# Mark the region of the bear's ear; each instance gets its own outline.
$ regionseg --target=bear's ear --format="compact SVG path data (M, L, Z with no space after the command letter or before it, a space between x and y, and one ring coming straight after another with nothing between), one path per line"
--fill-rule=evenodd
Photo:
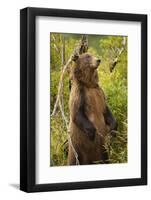
M72 60L75 62L78 60L79 56L78 52L77 54L76 52L74 55L73 53Z

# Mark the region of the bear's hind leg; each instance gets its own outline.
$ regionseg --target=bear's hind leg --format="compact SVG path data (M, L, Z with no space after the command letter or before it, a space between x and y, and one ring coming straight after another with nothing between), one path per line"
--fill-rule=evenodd
M68 156L67 165L76 165L77 163L76 164L76 159L72 149L71 145L69 145L69 149Z

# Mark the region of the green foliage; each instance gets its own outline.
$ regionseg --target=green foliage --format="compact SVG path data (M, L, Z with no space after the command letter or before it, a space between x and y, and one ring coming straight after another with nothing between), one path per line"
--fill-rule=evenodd
M107 141L106 147L109 153L110 161L112 163L122 163L127 162L127 83L126 79L121 77L120 71L120 67L122 67L122 65L118 65L112 73L102 71L101 69L99 70L100 84L105 92L108 104L113 114L117 120L118 124L118 131L115 138L110 139L110 137L108 134L106 139Z
M66 165L67 156L67 152L64 146L65 142L67 138L67 134L66 130L65 125L61 117L60 113L59 112L55 118L51 118L51 124L50 122L51 128L50 127L51 133L51 147L50 152L51 156L50 161L51 159L51 166L55 166Z
M105 93L108 104L113 114L117 120L118 124L118 130L115 137L111 138L109 134L106 137L106 143L105 145L109 154L110 163L123 163L127 162L127 37L125 48L119 57L119 60L111 74L109 68L109 67L112 60L117 56L119 51L123 46L122 42L124 37L120 36L102 36L88 35L89 45L89 52L97 57L101 58L102 62L98 70L99 76L99 84L103 89ZM62 52L64 48L64 59L66 63L67 61L73 51L74 47L81 38L81 35L69 34L61 34L51 33L50 38L50 61L51 71L50 75L51 83L50 82L51 96L50 100L51 114L57 97L59 80L63 64L62 63ZM59 108L56 115L52 117L50 121L51 133L51 146L50 150L51 162L51 166L61 166L66 165L67 159L67 132L64 120L63 120ZM68 106L69 96L69 73L67 72L64 79L63 86L63 94L62 98L63 110L69 122L69 110Z

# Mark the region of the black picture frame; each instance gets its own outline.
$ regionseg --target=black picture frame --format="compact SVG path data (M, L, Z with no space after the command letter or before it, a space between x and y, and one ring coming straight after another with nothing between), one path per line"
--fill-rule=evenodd
M115 187L139 185L147 185L147 15L139 14L114 13L104 12L85 11L56 9L40 8L35 8L29 7L21 10L20 13L20 190L27 192L34 192L53 191L62 190L85 189L96 188ZM56 183L44 184L36 184L35 179L35 173L36 169L35 156L36 153L35 146L36 145L35 140L36 135L35 130L35 110L36 112L35 103L36 99L35 90L36 85L35 84L36 75L35 74L36 69L35 60L35 18L38 16L49 16L60 17L92 19L115 20L135 22L141 22L141 89L141 156L141 178L124 179L116 180L85 181L85 182Z

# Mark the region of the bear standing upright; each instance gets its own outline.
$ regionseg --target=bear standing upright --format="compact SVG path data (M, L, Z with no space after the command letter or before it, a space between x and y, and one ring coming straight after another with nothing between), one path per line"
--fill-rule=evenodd
M76 160L73 149L74 148L77 153L80 166L81 165L88 164L92 164L96 162L107 163L108 161L108 155L104 146L105 134L110 131L117 129L117 123L107 105L106 102L103 90L99 87L98 82L98 74L97 69L101 61L101 60L96 58L89 53L85 53L79 56L76 56L72 59L75 61L75 65L73 66L71 74L72 78L72 85L70 95L69 103L70 117L69 129L71 140L73 145L73 148L69 141L68 161L68 165L76 165Z

